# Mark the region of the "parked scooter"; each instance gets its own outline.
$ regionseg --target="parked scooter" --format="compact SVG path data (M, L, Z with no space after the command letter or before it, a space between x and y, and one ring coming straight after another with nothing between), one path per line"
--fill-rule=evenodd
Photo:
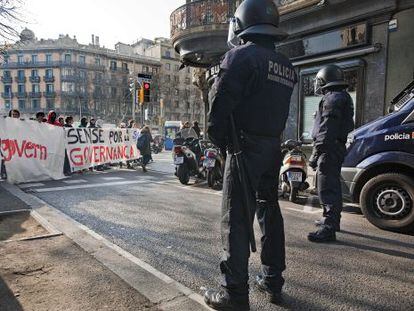
M174 139L174 144L173 153L174 163L176 166L176 172L175 174L179 179L182 184L188 184L190 177L194 176L205 179L205 173L202 160L202 150L199 139L192 137L185 138L178 138Z
M307 176L307 166L306 157L305 153L301 150L302 142L300 141L288 140L281 145L283 160L283 164L281 168L280 175L280 180L282 195L289 194L289 201L296 202L298 193L299 191L303 191L309 188L309 184L306 182Z
M223 176L225 163L225 159L220 150L212 144L204 151L203 167L205 168L207 181L209 187L215 189L221 189L223 180Z

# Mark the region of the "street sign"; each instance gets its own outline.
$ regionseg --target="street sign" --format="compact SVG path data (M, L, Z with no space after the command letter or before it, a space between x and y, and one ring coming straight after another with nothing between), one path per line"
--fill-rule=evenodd
M150 74L145 74L139 73L138 76L138 80L141 82L151 82L152 80L152 75Z

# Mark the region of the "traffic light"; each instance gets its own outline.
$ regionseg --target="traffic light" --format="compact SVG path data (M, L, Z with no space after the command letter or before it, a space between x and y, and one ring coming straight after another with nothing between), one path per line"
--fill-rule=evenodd
M144 102L150 102L150 94L151 86L149 82L144 82L143 85L143 90Z
M138 95L138 100L140 104L143 104L144 102L144 88L142 87L140 87Z

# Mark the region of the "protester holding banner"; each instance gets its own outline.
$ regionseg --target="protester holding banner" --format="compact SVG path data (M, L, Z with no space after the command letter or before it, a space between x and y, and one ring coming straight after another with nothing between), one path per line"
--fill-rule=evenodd
M15 109L13 109L9 111L8 116L8 117L15 118L19 119L20 118L20 114L19 110Z
M84 118L81 118L79 128L86 128L88 124L87 118L86 117L82 117Z
M47 123L53 125L58 126L62 126L58 120L57 119L57 115L55 111L54 110L50 110L48 114Z

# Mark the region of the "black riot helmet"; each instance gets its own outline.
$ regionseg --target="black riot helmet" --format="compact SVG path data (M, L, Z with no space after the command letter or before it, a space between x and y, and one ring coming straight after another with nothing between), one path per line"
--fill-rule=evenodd
M274 0L244 0L237 9L234 16L230 21L228 43L229 47L234 47L240 44L240 40L247 36L254 35L263 35L272 37L278 41L286 38L288 34L279 28L279 12Z
M314 86L314 90L316 95L322 95L324 90L328 89L332 87L343 87L343 89L348 88L348 83L344 79L344 72L339 66L335 65L328 65L319 70L316 76Z

